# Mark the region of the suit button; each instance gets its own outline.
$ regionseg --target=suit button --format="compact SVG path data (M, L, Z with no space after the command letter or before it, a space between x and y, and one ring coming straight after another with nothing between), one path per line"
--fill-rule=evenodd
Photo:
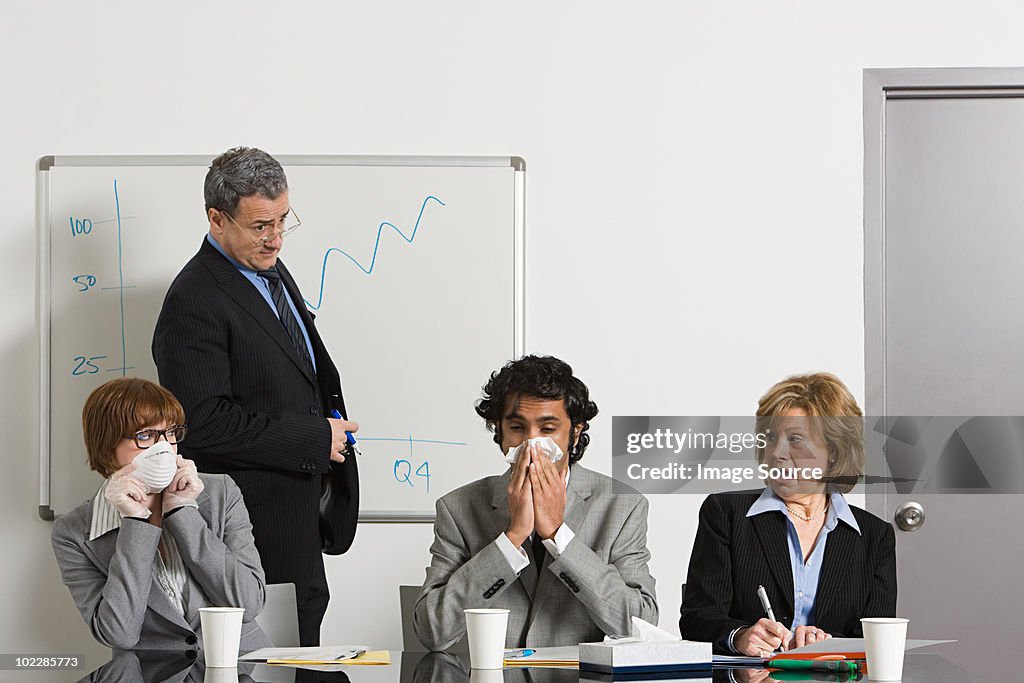
M316 415L320 414L319 413L319 409L315 406L310 406L309 410L311 414Z
M559 574L559 578L560 578L564 581L568 581L568 578L564 571Z
M188 650L185 652L185 656L190 659L196 659L197 655L197 651L195 650Z
M505 584L505 580L503 579L499 579L495 585L499 587L504 585Z
M185 639L185 643L188 645L192 645L196 644L197 640L197 637L193 634L189 634Z

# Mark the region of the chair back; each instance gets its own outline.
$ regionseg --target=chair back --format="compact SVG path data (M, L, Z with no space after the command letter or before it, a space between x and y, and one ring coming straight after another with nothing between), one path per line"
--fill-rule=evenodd
M295 587L294 583L280 583L266 585L266 599L263 612L255 619L275 647L296 647L300 645Z

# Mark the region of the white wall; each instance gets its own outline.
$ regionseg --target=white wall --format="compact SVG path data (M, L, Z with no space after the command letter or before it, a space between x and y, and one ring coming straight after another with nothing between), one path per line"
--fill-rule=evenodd
M834 371L863 397L861 69L882 66L1017 66L1024 63L1024 7L1009 3L753 0L746 2L510 2L236 3L21 2L0 8L0 57L2 61L0 188L8 290L0 333L3 545L0 639L3 652L89 652L91 666L102 661L58 576L37 507L37 361L34 334L34 161L44 154L211 154L242 143L277 153L514 154L528 163L528 350L563 356L589 385L601 409L586 463L607 471L612 414L742 414L751 411L760 392L788 373L819 369ZM334 599L325 624L325 639L400 646L396 583L420 583L430 538L429 526L365 526L349 556L328 559ZM649 539L665 628L674 628L699 498L665 495L652 500ZM201 217L201 187L191 201Z

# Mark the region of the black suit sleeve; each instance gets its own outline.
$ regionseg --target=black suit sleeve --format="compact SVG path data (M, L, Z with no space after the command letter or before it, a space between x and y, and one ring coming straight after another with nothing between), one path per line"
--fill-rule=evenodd
M735 629L749 624L729 616L733 597L732 535L731 522L727 513L722 507L718 496L712 495L705 500L700 509L698 527L690 559L687 576L686 592L681 606L680 631L684 639L715 643L716 652L727 652L726 641L730 633Z
M851 636L856 637L864 637L859 620L860 617L896 617L897 581L895 534L892 525L882 522L880 535L875 537L878 541L869 596L863 611L855 620Z
M217 299L216 282L196 282L190 287L172 287L167 296L154 334L153 353L161 383L181 400L190 430L183 446L186 451L195 450L230 467L284 470L306 473L326 472L329 467L331 432L329 424L324 417L308 413L261 411L250 405L244 406L234 400L232 373L259 372L263 364L279 364L283 362L274 343L262 335L240 340L241 330L230 325L226 311ZM197 291L207 287L208 293ZM281 385L269 382L268 387Z

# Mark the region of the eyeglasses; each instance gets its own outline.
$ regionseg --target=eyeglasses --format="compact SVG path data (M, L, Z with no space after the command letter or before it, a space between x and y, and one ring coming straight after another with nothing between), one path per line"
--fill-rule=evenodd
M125 437L133 440L136 446L141 449L148 448L159 442L160 437L164 437L167 442L173 445L178 443L183 440L187 432L187 425L172 425L163 430L149 429L139 431L132 435Z
M255 226L246 228L239 225L227 211L220 210L239 230L250 235L255 235L252 246L261 247L280 236L282 237L293 232L301 225L301 221L294 209L290 207L287 213L281 218L276 221L262 222Z

